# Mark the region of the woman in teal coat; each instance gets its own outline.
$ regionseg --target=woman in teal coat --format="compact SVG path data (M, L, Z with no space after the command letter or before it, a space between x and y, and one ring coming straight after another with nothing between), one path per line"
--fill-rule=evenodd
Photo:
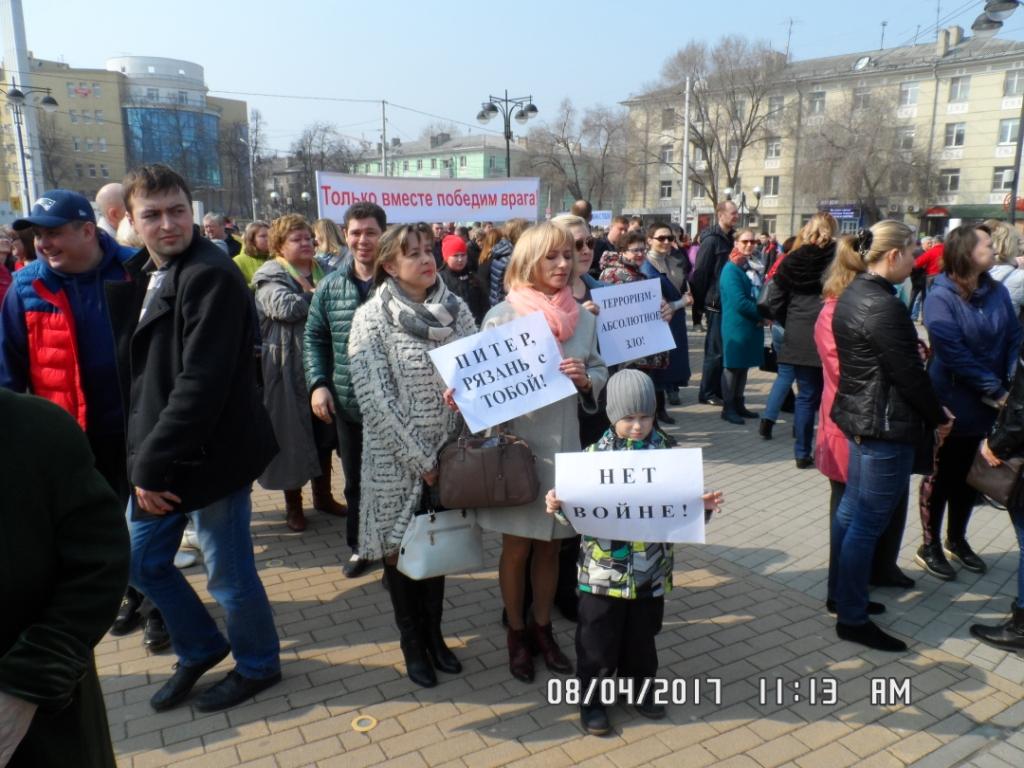
M754 418L758 415L745 407L744 392L749 368L762 365L764 347L763 322L756 305L756 289L746 273L749 258L757 241L753 230L745 229L738 233L735 246L720 274L719 287L722 310L723 370L722 383L724 404L721 418L735 424L744 424L744 418Z

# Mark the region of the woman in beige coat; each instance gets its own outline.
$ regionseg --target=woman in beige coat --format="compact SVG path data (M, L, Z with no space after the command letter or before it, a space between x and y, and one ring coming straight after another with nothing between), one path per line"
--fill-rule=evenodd
M596 316L579 308L571 293L574 259L574 239L569 229L544 222L525 231L516 244L505 273L506 300L492 308L484 319L483 328L493 327L540 310L562 347L561 371L573 380L579 396L562 400L515 419L510 429L529 444L536 458L537 474L542 488L554 487L554 454L580 450L577 404L589 413L597 411L597 398L607 379L608 370L598 353ZM511 672L516 678L530 683L534 675L532 655L540 651L549 670L570 674L573 666L559 649L552 634L550 615L556 588L560 539L575 535L571 528L558 525L552 516L546 514L544 499L540 497L532 504L516 507L479 510L479 522L483 528L504 534L499 567L499 582L508 619L508 642ZM533 621L524 626L523 611L526 565L532 548L531 578L533 589Z

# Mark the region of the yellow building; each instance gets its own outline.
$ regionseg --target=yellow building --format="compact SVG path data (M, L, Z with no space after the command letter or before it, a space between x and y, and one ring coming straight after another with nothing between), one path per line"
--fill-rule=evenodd
M29 56L29 86L48 89L60 106L50 115L32 105L23 108L35 110L38 129L37 143L32 145L25 134L26 149L36 166L35 193L54 187L71 188L92 199L103 184L121 179L132 164L161 161L176 167L191 183L195 197L207 208L248 217L251 197L248 177L247 102L208 96L201 66L187 62L153 57L119 57L108 60L105 69L74 68L65 63L36 59ZM14 209L20 203L21 171L11 110L0 108L0 197ZM7 72L0 71L3 82L10 82Z
M741 151L738 178L727 178L724 170L715 181L720 200L728 186L736 199L742 190L746 202L745 219L749 224L784 237L793 232L817 210L831 210L845 231L855 230L868 218L866 208L874 204L881 215L903 219L929 233L942 232L957 220L1004 218L1013 181L1013 159L1024 92L1024 43L966 36L959 26L940 31L937 42L788 63L778 69L759 104L759 135ZM662 220L678 220L681 207L682 91L677 87L648 93L626 101L632 122L631 147L634 156L655 155L632 180L624 211ZM812 179L828 179L832 168L822 168L820 135L832 124L838 124L848 132L884 125L886 146L873 145L863 166L876 173L871 182L878 185L869 201L843 177L815 184ZM702 228L712 221L714 200L708 189L708 162L690 145L690 227ZM858 152L864 146L855 135L845 137ZM839 154L827 161L837 166L850 160ZM719 137L722 146L728 146L729 137Z

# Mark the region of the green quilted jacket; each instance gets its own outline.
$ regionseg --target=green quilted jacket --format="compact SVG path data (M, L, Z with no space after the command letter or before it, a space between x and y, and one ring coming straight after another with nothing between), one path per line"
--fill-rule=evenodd
M348 343L352 319L358 307L363 303L357 286L351 277L351 264L347 263L329 275L318 285L311 302L305 330L303 357L306 383L311 394L319 386L327 385L333 393L338 415L350 422L361 423L361 417L352 382L348 349Z

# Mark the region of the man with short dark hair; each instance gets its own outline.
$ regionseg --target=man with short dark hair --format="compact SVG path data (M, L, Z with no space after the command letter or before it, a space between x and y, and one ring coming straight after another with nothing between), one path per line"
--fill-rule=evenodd
M349 371L348 338L355 310L368 299L374 287L374 265L378 242L387 225L385 211L374 203L362 202L349 207L344 218L345 235L353 257L319 283L312 299L305 329L304 360L306 382L314 415L326 423L334 423L338 437L338 450L345 478L345 496L349 511L346 520L346 540L353 554L343 567L343 574L352 579L364 572L369 562L359 556L358 545L362 443L362 422Z
M162 611L179 658L174 673L149 701L158 712L183 703L200 677L231 653L237 662L234 670L196 699L197 711L215 711L238 704L280 680L279 644L270 603L256 570L251 535L251 484L278 450L257 382L257 350L261 344L253 297L238 268L192 224L191 194L184 179L167 166L156 164L134 169L124 180L127 215L146 246L126 264L131 282L107 285L109 312L116 339L120 386L127 418L127 464L134 495L130 508L131 579ZM190 511L209 577L209 591L225 611L226 639L192 588L172 564L188 520Z
M723 353L721 331L721 309L719 297L719 280L720 274L733 248L734 230L738 217L738 207L730 199L716 205L716 224L706 231L701 239L691 283L695 305L700 305L709 318L709 325L705 338L705 355L698 399L701 403L719 405L723 404L722 393Z
M616 252L620 249L619 241L626 232L629 226L629 219L622 215L616 215L613 219L606 235L598 239L595 244L593 261L590 270L591 275L597 279L601 270L600 262L604 253L609 251Z

